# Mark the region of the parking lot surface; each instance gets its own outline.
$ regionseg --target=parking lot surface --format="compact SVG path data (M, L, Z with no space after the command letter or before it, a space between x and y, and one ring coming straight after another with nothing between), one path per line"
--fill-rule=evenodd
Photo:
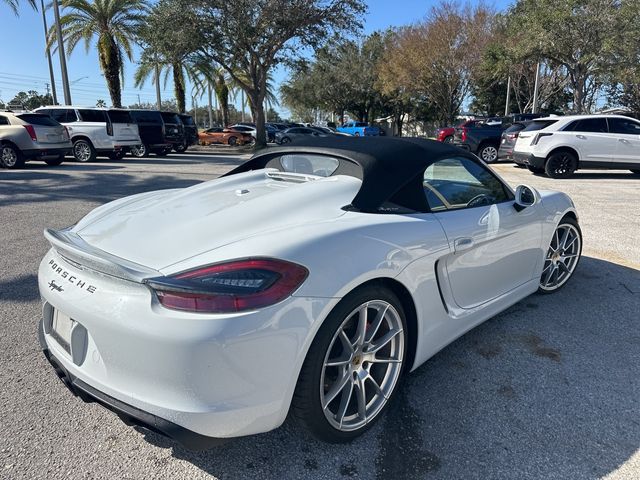
M577 205L584 237L583 257L573 279L557 295L531 296L462 337L408 376L385 418L374 429L350 445L326 445L313 440L290 421L274 432L235 440L208 452L190 452L157 435L129 428L104 408L75 399L59 380L39 350L36 331L41 309L36 277L38 264L48 247L41 233L45 227L61 228L74 223L94 207L126 195L156 189L184 187L217 177L239 163L242 158L190 153L163 158L103 160L90 164L67 163L55 169L34 161L24 170L0 172L0 479L116 478L323 479L497 479L532 478L549 479L640 479L640 187L640 178L627 172L580 171L570 180L551 180L502 163L495 168L512 186L525 183L540 189L557 189L569 193Z

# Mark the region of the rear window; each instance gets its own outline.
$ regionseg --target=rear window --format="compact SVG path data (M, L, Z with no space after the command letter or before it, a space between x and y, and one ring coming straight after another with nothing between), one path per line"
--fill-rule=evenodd
M165 112L161 112L161 114L162 118L165 123L172 123L179 124L180 122L178 115L174 113Z
M524 131L535 131L540 130L557 122L557 120L535 120L526 126L523 130Z
M130 113L132 117L136 122L151 123L162 124L162 117L159 111L149 111L131 111Z
M518 132L524 129L525 127L525 125L521 123L515 123L508 127L504 132L505 133L509 133Z
M284 155L279 159L283 170L287 172L307 174L327 177L334 173L337 169L340 163L338 159L331 157L321 155L303 154L291 154Z
M33 125L50 126L60 126L59 123L48 116L44 115L36 114L21 114L16 116L18 118L29 123Z
M129 111L123 110L109 110L107 114L109 118L112 123L134 123Z
M50 115L53 119L61 123L71 123L77 121L76 112L72 109L47 109L40 111L36 113L41 113L46 115Z
M2 115L0 115L0 125L8 125L10 124L8 118Z
M181 115L180 118L184 124L185 125L194 126L195 124L192 117L187 115Z
M78 112L82 121L87 122L102 122L106 123L106 118L104 110L80 109L79 108Z

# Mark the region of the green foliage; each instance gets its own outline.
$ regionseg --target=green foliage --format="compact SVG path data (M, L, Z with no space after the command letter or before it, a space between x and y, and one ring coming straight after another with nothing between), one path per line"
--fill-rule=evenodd
M35 109L39 107L53 104L52 96L49 94L40 95L37 91L31 90L27 92L22 91L17 93L13 99L9 101L7 105L22 105L25 109L30 110Z
M19 4L20 4L19 0L3 0L4 3L12 10L16 17L20 16L19 15ZM28 0L28 4L35 10L37 10L36 0Z

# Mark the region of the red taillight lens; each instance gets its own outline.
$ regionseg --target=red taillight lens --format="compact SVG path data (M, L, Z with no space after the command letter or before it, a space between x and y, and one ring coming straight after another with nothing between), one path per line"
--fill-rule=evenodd
M146 281L155 293L160 303L166 308L201 313L230 313L256 309L275 304L292 294L302 283L308 275L307 269L294 263L275 259L244 259L205 267L181 273L171 277L162 277L150 279Z
M32 141L37 141L37 136L34 127L31 125L23 125L25 129L26 129L30 136Z
M462 128L461 131L461 139L464 143L467 139L467 130L466 128Z
M518 135L518 133L511 133L507 134L507 136L510 140L514 140L517 139Z

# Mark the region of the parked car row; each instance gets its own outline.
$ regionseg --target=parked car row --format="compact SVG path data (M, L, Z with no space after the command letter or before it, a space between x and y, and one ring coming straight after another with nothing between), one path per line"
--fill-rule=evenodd
M44 159L50 165L59 165L69 153L79 162L91 162L101 155L113 160L122 159L127 152L136 157L144 157L152 153L163 157L172 151L183 152L198 140L197 128L191 116L162 111L66 106L49 106L38 108L34 112L14 114L10 112L0 112L0 144L2 148L2 166L9 168L20 168L27 160ZM63 132L64 144L52 146L61 137L52 131ZM44 132L45 127L51 131Z
M453 138L449 137L450 130L446 128L437 130L437 140L450 143L475 154L487 163L503 160L512 161L537 174L544 174L553 178L562 178L570 176L577 170L583 168L627 169L640 175L640 121L624 116L610 115L541 116L528 114L508 117L489 122L485 119L465 121L453 128Z

